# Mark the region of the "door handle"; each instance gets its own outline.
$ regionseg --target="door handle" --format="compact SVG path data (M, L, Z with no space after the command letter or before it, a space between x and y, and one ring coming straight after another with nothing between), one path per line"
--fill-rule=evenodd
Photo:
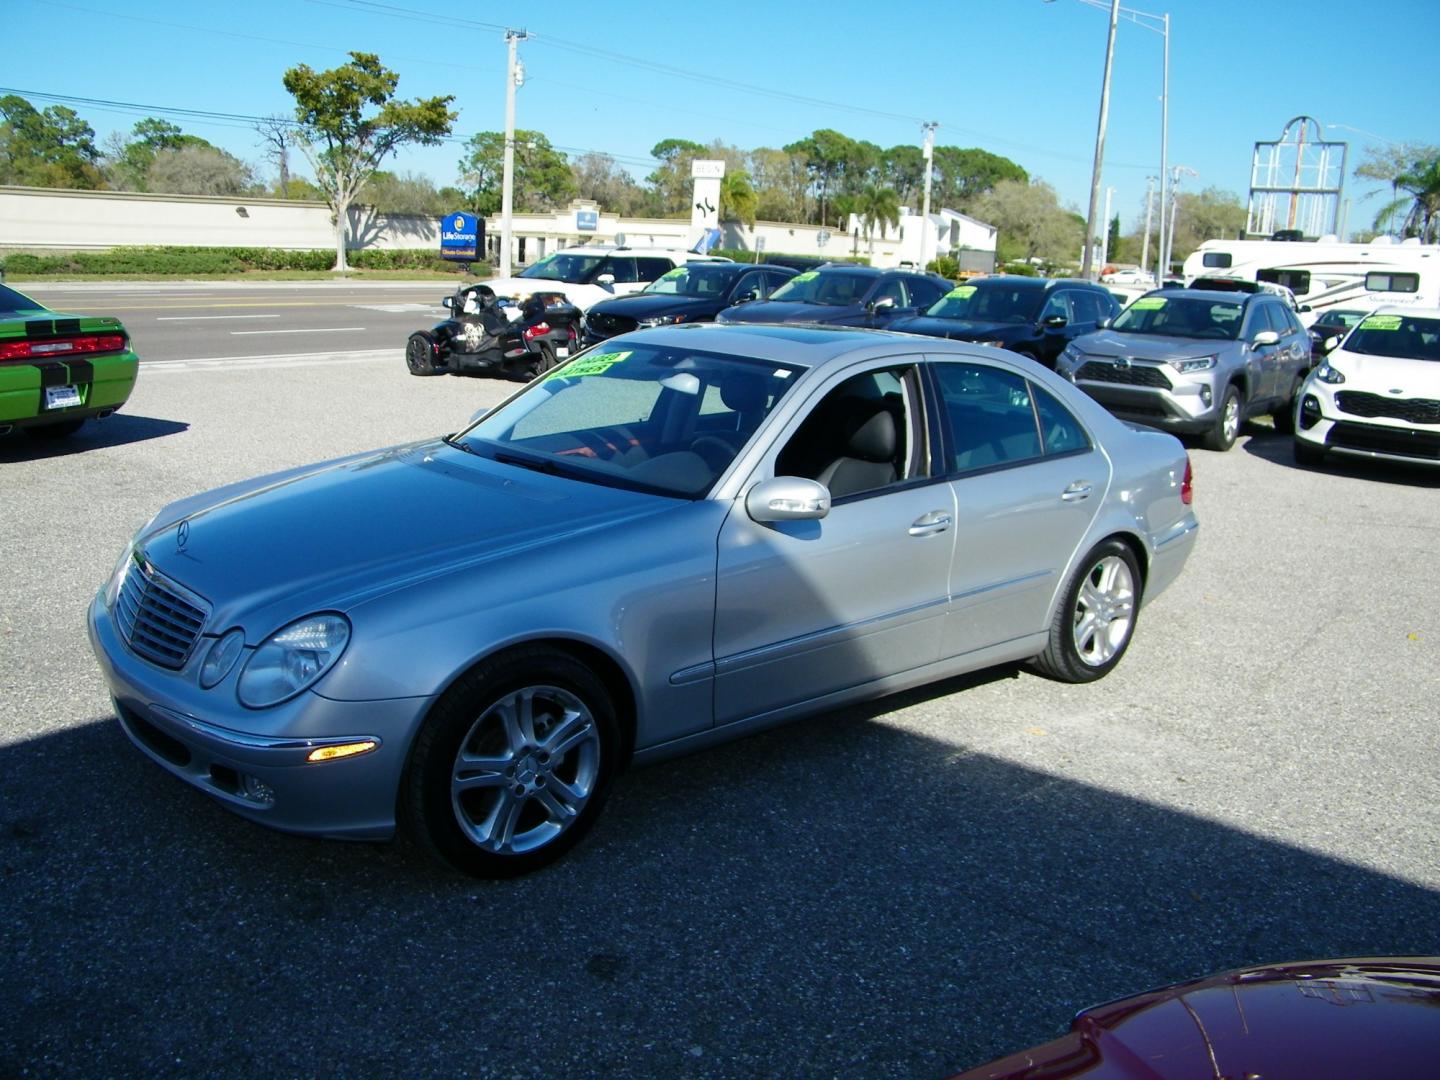
M1071 502L1083 500L1089 497L1093 490L1092 485L1077 481L1065 489L1059 497L1064 501Z
M934 510L921 516L910 526L908 532L910 536L921 537L938 534L948 529L954 521L948 511Z

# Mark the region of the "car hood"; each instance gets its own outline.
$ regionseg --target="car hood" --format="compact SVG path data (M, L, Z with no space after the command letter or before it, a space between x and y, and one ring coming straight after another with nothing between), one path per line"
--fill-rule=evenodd
M726 309L718 321L754 323L810 323L825 322L861 314L865 310L860 304L837 306L802 302L766 301L755 301Z
M1028 325L966 320L940 317L916 316L893 320L889 325L889 329L907 333L969 341L1009 340L1029 331Z
M1407 397L1421 396L1425 397L1440 396L1440 363L1418 359L1382 356L1348 352L1342 348L1331 351L1326 360L1346 376L1346 382L1337 389L1374 391L1383 395L1392 390L1402 390Z
M590 311L597 314L606 314L636 319L680 314L693 315L713 314L724 306L721 299L661 294L637 294L603 301L593 306Z
M1234 349L1238 344L1235 340L1199 339L1138 334L1118 333L1107 330L1079 337L1073 343L1074 349L1089 356L1106 357L1126 356L1132 359L1163 361L1211 356Z
M534 549L567 543L579 535L632 522L675 506L676 500L541 474L466 453L437 439L378 451L245 482L170 505L138 543L152 566L214 605L210 628L244 625L258 634L316 610L345 610L393 590L493 560L510 559Z
M1440 1000L1440 958L1394 957L1316 961L1243 969L1138 995L1080 1012L1065 1037L961 1074L955 1080L1047 1077L1053 1080L1084 1076L1087 1080L1154 1080L1158 1077L1211 1077L1414 1076L1431 1074L1440 1055L1440 1028L1434 1015Z

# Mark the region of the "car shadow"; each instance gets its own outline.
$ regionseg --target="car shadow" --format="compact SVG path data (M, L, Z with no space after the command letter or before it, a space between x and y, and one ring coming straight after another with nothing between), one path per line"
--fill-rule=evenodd
M1222 806L1185 812L1061 777L887 722L888 713L1018 673L1012 666L814 718L623 777L593 836L553 867L522 879L485 883L447 874L406 844L348 844L285 836L236 818L147 761L106 717L0 748L0 939L10 975L0 982L0 1073L213 1075L284 1073L623 1076L937 1076L1055 1036L1078 1008L1183 978L1250 963L1338 955L1439 952L1440 896L1395 877L1219 823Z
M15 431L0 439L0 462L9 462L70 456L103 448L123 446L178 434L187 431L190 425L185 422L120 413L101 420L90 419L73 435L51 439L33 437L21 431Z
M1250 437L1241 444L1245 452L1268 462L1304 472L1328 473L1374 482L1415 487L1440 487L1440 468L1381 460L1364 460L1331 454L1318 466L1304 465L1295 461L1292 436L1277 434L1272 428L1255 425L1247 429Z

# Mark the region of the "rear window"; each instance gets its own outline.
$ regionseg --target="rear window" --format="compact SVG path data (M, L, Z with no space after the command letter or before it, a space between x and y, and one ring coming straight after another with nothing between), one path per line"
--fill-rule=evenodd
M1297 295L1303 295L1310 291L1311 274L1307 271L1301 270L1263 269L1257 272L1257 280L1283 286L1289 289Z
M1232 265L1232 254L1225 252L1208 252L1203 254L1202 259L1202 265L1208 268L1230 268Z

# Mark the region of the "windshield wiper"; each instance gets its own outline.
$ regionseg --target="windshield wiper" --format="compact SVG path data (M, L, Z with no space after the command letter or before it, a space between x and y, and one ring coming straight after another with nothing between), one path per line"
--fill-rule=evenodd
M547 460L522 457L500 452L494 454L493 460L503 464L507 464L550 475L570 475L555 463Z
M477 452L466 443L459 441L456 434L452 433L442 437L442 442L452 447L473 455Z

